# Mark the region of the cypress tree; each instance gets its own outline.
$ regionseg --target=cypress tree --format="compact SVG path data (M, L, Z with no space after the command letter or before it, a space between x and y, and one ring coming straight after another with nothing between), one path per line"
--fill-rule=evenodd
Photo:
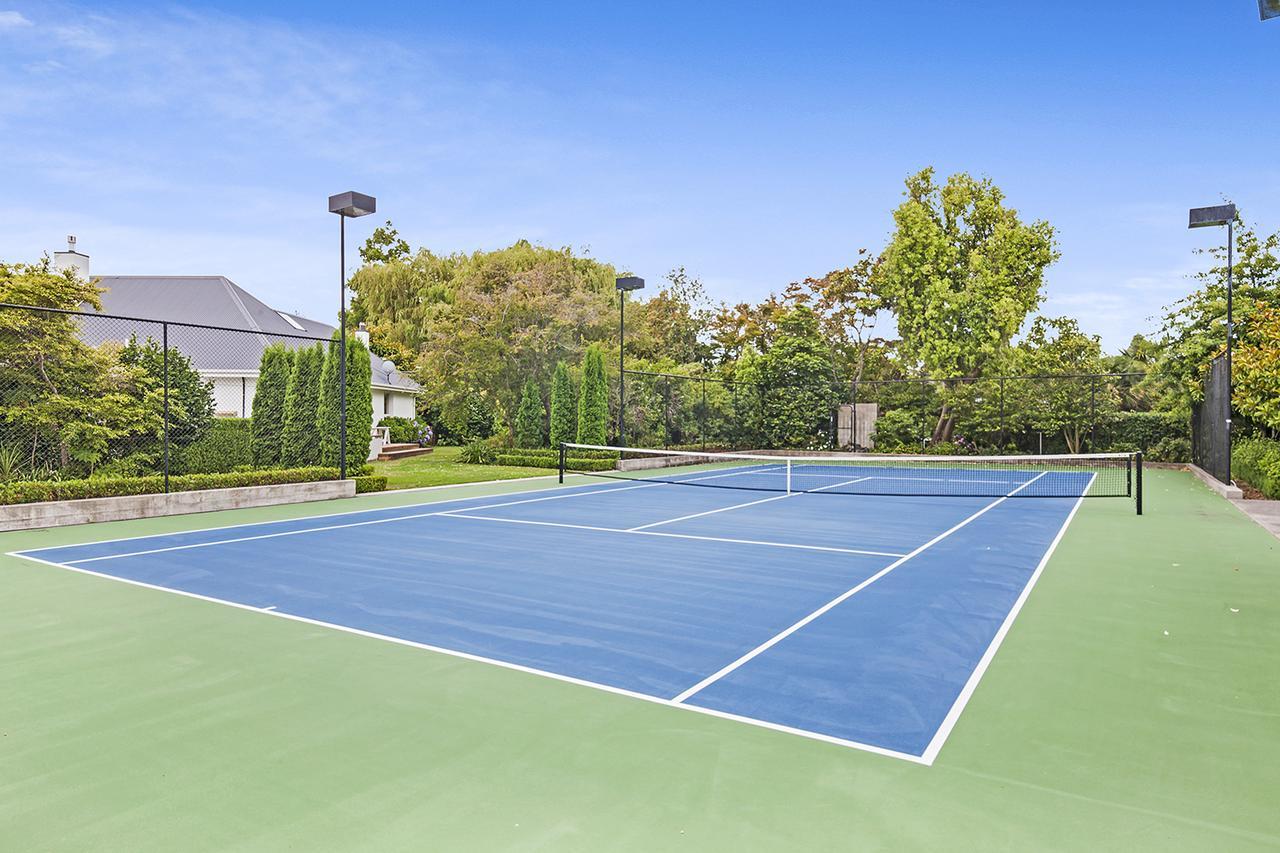
M252 405L251 426L254 463L258 467L272 467L280 464L283 436L285 398L292 365L292 353L282 344L273 344L264 349Z
M578 411L577 442L583 444L605 445L607 438L608 410L608 390L605 372L603 352L597 344L593 344L588 347L583 359L583 377L580 392Z
M516 431L516 446L522 448L538 448L544 446L543 438L544 410L540 393L533 380L529 379L525 384L521 400L517 412L515 427Z
M370 445L373 414L371 380L371 363L368 349L357 337L349 336L347 342L346 398L347 402L346 432L347 436L347 452L346 461L349 469L357 468L366 462ZM322 465L338 467L340 463L340 408L339 333L335 332L329 345L322 372L321 391L316 421Z
M552 447L557 447L562 443L575 441L577 416L572 384L566 364L562 361L557 363L553 376L551 392L550 433L550 443Z
M325 356L323 344L318 344L299 350L296 354L285 399L285 417L283 435L282 462L289 467L302 467L320 464L320 448L319 435L316 427L321 388L321 377Z

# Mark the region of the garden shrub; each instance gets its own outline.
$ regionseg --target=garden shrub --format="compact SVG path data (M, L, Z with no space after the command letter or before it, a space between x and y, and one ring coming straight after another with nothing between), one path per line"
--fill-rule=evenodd
M466 464L493 464L497 458L497 451L489 444L482 440L469 442L463 447L458 457L459 461Z
M1267 498L1280 499L1280 442L1261 438L1252 438L1239 441L1234 444L1232 452L1232 472L1233 476L1263 493Z
M362 475L354 478L356 486L356 494L386 491L389 479L384 475Z
M272 344L264 349L260 361L259 374L253 399L251 416L254 463L261 467L280 465L285 421L285 404L289 381L294 364L294 353L282 344Z
M544 437L544 411L541 396L536 384L530 379L525 384L516 417L515 426L516 446L522 448L540 448L545 446Z
M1100 442L1107 450L1119 452L1150 451L1166 439L1190 440L1190 418L1185 414L1161 412L1121 412L1116 414L1104 425L1098 426L1104 440ZM1185 461L1181 460L1157 460L1162 461Z
M253 460L252 428L250 419L230 418L219 418L212 421L197 441L171 455L171 474L199 474L228 472L242 466L252 466Z
M0 505L135 495L164 493L164 478L160 476L125 478L107 477L73 480L49 481L18 481L0 486ZM212 474L191 474L170 476L169 492L338 480L339 472L334 468L311 467L296 469L275 469Z
M1166 436L1145 451L1144 456L1145 461L1171 463L1190 462L1192 450L1190 439L1183 437Z

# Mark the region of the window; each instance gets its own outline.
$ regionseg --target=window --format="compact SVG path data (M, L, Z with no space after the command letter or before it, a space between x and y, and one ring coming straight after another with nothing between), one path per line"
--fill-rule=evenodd
M282 312L277 311L276 313L286 322L296 330L302 332L307 330L292 317Z

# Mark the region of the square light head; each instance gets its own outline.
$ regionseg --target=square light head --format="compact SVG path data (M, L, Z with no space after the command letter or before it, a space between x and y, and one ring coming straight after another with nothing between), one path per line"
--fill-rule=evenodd
M1189 228L1209 227L1226 225L1234 220L1236 215L1236 206L1232 204L1221 205L1191 209L1189 216Z
M357 192L351 191L329 196L329 212L338 214L347 217L358 217L376 212L376 198Z
M644 279L636 276L616 277L615 286L618 291L631 291L643 289L645 285Z
M1268 19L1280 17L1280 0L1258 0L1260 17L1264 21Z

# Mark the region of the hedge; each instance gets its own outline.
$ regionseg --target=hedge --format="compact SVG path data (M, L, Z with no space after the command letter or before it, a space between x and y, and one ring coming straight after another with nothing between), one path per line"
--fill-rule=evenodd
M384 475L364 475L355 477L356 491L357 494L386 491L389 479Z
M1232 450L1232 475L1256 489L1268 498L1280 499L1280 441L1252 438L1236 442Z
M1170 440L1190 440L1190 427L1189 416L1185 414L1158 412L1119 412L1105 426L1100 425L1104 448L1110 451L1150 451L1163 442L1170 447Z
M163 493L165 480L160 476L128 478L97 478L55 481L19 481L0 486L0 505ZM214 474L193 474L172 476L169 483L171 492L337 480L340 473L334 468L311 467L295 469L275 469Z
M514 466L558 469L559 463L558 454L554 456L527 454L523 452L497 454L496 464L506 466ZM615 469L616 464L614 459L598 459L580 458L575 456L569 458L567 463L569 468L578 471L602 471Z
M227 472L241 466L253 466L253 453L251 423L250 419L230 418L215 418L209 425L199 439L174 454L171 463L171 472L182 474L206 474Z

